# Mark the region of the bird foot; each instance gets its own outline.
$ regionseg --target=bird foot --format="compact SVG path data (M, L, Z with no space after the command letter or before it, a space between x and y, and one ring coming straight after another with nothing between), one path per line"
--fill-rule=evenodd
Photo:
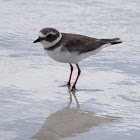
M73 91L77 90L75 86L73 86L71 90L72 91Z
M67 86L71 86L71 84L69 83L66 84Z
M68 83L67 82L66 87L67 85L69 90L71 86L70 83Z

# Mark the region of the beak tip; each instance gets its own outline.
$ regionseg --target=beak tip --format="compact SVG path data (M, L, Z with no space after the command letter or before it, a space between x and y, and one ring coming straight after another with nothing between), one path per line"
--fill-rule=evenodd
M37 39L34 41L32 42L35 43L40 42L42 40L38 38L39 39Z
M39 41L41 40L37 39L34 41L32 42L34 43L41 42Z

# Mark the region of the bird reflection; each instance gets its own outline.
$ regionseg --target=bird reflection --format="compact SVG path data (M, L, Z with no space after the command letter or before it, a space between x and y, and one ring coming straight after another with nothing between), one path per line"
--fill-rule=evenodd
M88 132L92 127L111 122L119 118L112 116L97 116L94 112L90 111L84 110L79 109L80 106L76 96L75 91L71 91L70 93L69 91L70 97L70 99L68 105L64 108L57 111L51 114L47 118L42 127L33 137L33 140L61 140L62 138L71 137L75 135L73 134L79 133ZM77 106L76 108L70 108L70 106L72 102L72 95L74 96Z

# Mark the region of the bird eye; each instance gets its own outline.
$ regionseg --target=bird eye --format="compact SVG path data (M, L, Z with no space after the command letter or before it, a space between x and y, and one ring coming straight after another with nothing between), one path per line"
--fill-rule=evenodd
M50 34L49 35L48 34L46 38L50 38L54 35Z

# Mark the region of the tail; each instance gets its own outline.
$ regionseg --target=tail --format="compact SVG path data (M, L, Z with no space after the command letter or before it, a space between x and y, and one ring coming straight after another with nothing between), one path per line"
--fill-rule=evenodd
M118 44L123 42L118 38L114 38L112 39L101 39L102 43L104 44L111 43L111 45L113 45Z
M101 39L98 41L99 45L98 50L100 50L111 45L113 45L118 44L123 42L118 38L114 38L112 39Z
M122 42L119 38L115 38L110 41L111 45L122 43Z

